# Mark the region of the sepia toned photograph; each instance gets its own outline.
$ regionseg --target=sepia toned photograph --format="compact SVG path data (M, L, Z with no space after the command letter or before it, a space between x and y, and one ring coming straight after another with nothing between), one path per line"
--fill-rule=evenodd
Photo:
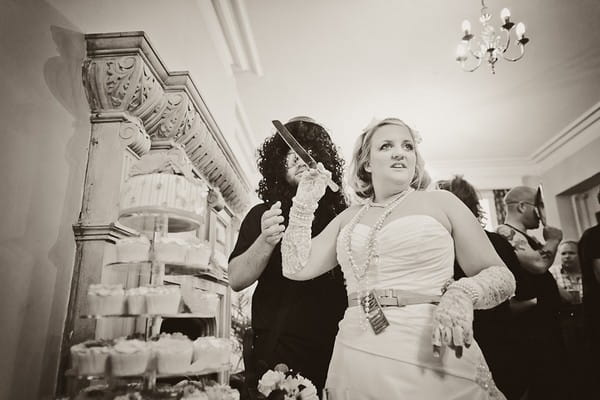
M0 400L591 400L600 398L597 375L600 362L600 0L0 0L0 88L1 209L0 264Z

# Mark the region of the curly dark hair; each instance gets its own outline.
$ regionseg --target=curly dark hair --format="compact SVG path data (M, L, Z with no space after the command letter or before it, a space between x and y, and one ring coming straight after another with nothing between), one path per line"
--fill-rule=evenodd
M477 191L469 182L464 179L462 175L455 175L451 180L441 180L437 182L437 186L439 189L449 191L459 198L469 209L480 222L485 218L484 212L479 202L479 197Z
M257 165L262 178L259 183L257 192L260 199L269 205L281 200L282 213L286 218L291 206L291 201L296 192L296 186L286 182L286 157L290 149L278 134L274 134L266 139L258 151L258 158ZM344 167L344 161L340 156L337 148L324 128L315 122L310 122L306 118L302 119L294 119L284 125L305 149L309 150L317 162L321 162L326 169L332 173L332 180L342 187L342 179ZM319 203L319 211L327 211L335 215L344 210L347 206L344 195L341 189L337 192L327 191Z

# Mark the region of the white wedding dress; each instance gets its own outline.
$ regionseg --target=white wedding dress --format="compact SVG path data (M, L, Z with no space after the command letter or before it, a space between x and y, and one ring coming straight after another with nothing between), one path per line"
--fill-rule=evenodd
M328 374L326 387L349 393L350 399L413 399L417 400L442 399L505 399L494 384L479 346L475 343L464 351L462 358L457 358L452 350L443 347L441 358L434 358L432 352L432 315L436 306L431 304L419 304L402 307L384 307L384 313L390 324L381 334L375 335L368 323L365 328L362 310L359 306L349 307L340 323ZM426 215L412 215L398 218L387 223L377 234L375 253L379 259L367 271L367 284L369 289L400 289L427 295L439 295L444 284L453 274L454 247L452 238L446 229L434 218ZM347 232L341 231L337 244L338 260L343 269L348 293L358 292L357 282L352 272L343 238ZM358 223L352 234L353 255L357 265L363 265L366 255L366 241L371 227Z

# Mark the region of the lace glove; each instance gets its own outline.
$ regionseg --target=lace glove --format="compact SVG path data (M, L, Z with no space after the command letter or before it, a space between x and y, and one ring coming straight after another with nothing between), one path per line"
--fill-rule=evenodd
M515 278L509 269L503 266L493 266L484 269L474 276L460 279L449 286L449 288L455 288L461 290L470 297L475 309L489 309L494 307L506 300L514 294L516 286Z
M507 267L493 266L483 270L473 277L463 278L449 285L433 315L433 324L432 341L434 349L434 355L439 355L441 344L447 345L455 350L457 357L462 356L462 346L470 346L472 338L473 309L488 309L494 307L509 298L514 292L516 285L514 277Z
M434 356L439 357L442 345L448 346L454 350L457 357L461 358L462 354L463 346L469 347L472 343L473 335L472 327L473 323L473 303L470 297L463 291L452 287L452 284L441 298L439 304L435 310L433 316L433 325L432 340Z
M296 195L292 201L292 206L290 210L288 226L283 236L281 247L282 259L282 268L284 276L292 275L303 269L308 261L310 253L312 234L311 236L312 221L320 199L324 194L331 174L323 168L322 164L319 163L317 169L312 169L303 174L300 180Z

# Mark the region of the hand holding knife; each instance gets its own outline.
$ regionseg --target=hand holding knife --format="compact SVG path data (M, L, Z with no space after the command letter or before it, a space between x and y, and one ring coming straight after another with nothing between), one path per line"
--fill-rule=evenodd
M278 120L273 120L272 123L276 128L278 133L287 144L298 156L298 157L312 169L317 169L317 162L300 144L293 136L283 124ZM333 192L337 192L339 190L339 186L329 178L328 186Z

